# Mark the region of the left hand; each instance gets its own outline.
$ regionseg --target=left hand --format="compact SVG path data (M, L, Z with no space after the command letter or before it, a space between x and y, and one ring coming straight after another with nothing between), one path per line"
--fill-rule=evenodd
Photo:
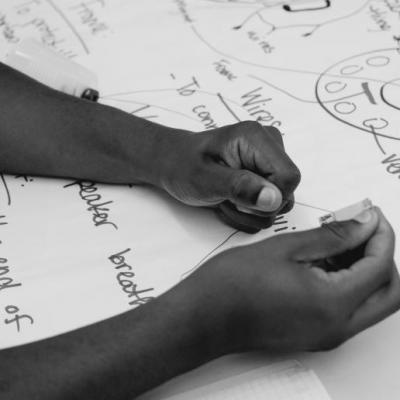
M222 220L235 228L251 233L270 227L277 214L289 211L293 206L294 200L293 193L300 180L300 172L284 150L281 133L275 127L265 127L256 122L247 121L209 131L188 135L180 142L164 175L162 186L171 195L184 203L195 206L216 206L218 213Z

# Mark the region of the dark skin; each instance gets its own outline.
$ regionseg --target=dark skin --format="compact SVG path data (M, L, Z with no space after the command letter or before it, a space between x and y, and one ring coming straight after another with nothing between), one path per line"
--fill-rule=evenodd
M99 182L122 184L142 183L159 187L184 203L196 206L214 206L224 221L239 229L252 232L268 227L278 213L288 211L293 205L293 192L300 180L299 170L284 151L281 134L276 128L263 126L250 121L196 134L159 125L110 107L79 99L50 89L0 63L0 102L2 109L0 116L0 171L18 174L27 173L35 175L87 179ZM262 189L270 189L275 196L261 196Z
M153 301L114 318L57 337L0 351L0 398L5 400L112 399L129 399L175 376L223 355L234 352L260 349L268 352L318 350L332 348L394 312L400 307L400 283L394 260L394 234L390 225L378 208L374 208L351 221L329 224L317 229L278 236L258 243L229 250L212 258L186 279ZM216 207L227 221L246 230L256 230L268 226L275 214L290 206L299 178L298 170L285 152L276 130L251 123L243 123L196 135L153 124L111 108L76 99L53 91L1 65L0 72L0 166L5 172L82 178L111 183L145 183L159 187L187 204ZM273 188L280 195L265 209L268 201L258 201L263 187Z

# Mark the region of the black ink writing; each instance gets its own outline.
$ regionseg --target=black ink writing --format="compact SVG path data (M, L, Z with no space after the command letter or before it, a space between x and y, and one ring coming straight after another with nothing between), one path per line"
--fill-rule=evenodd
M284 215L280 215L275 218L272 228L273 229L275 233L287 231L290 229L292 230L296 230L296 227L291 227L289 226L289 222L285 217Z
M97 1L93 2L93 1L87 2L81 2L76 6L71 8L76 11L80 19L80 21L83 25L88 27L91 34L96 35L102 32L108 31L109 29L108 25L104 22L100 20L98 16L96 15L96 11L94 10L93 3L96 5L104 6L103 1Z
M188 7L186 1L182 0L174 0L177 5L179 11L184 19L184 21L190 23L194 22L190 15L189 16Z
M10 289L22 286L22 284L20 283L15 282L13 278L9 276L10 274L10 267L7 265L8 261L6 258L0 258L0 292L7 289Z
M204 126L206 130L209 129L214 129L218 128L218 127L211 115L209 111L208 112L205 105L196 105L192 110L192 112L196 114Z
M400 180L400 157L395 154L391 154L391 155L382 160L382 164L386 166L386 170L389 174L396 175Z
M19 307L18 307L14 305L9 305L5 307L5 311L8 315L8 317L4 319L5 324L15 324L17 331L20 332L21 330L21 325L24 324L29 323L30 325L34 324L34 320L30 315L26 314L20 314L19 311L20 311Z
M6 15L0 13L0 29L5 40L10 43L16 43L20 40L19 39L16 34L15 31L7 20Z
M255 42L262 51L266 54L271 54L275 48L267 41L264 39L254 31L248 31L247 34L248 38L253 42Z
M281 121L276 120L270 111L265 109L266 104L273 99L266 97L262 95L262 87L258 87L240 96L243 102L241 106L248 112L251 117L255 117L257 122L262 123L260 124L266 123L269 125L277 127L281 126Z
M96 227L108 225L112 227L117 230L118 229L117 225L109 220L109 213L110 209L107 206L113 203L113 201L102 202L102 196L98 193L98 189L94 182L86 181L78 181L78 180L64 186L64 188L71 187L75 185L79 187L79 195L82 200L85 201L88 206L87 211L92 212L92 221Z
M136 275L132 270L133 270L132 266L126 263L126 255L132 250L128 247L127 249L115 254L111 255L109 259L117 272L116 278L118 282L124 293L128 294L129 301L128 305L135 306L142 305L147 303L155 297L147 296L143 296L143 294L151 292L155 289L154 288L138 289L138 285L132 280Z
M214 62L213 65L215 66L215 70L222 76L227 78L227 80L232 81L238 78L237 77L237 76L233 74L234 73L229 70L230 66L230 62L228 60L222 59L221 60Z
M370 5L369 8L369 12L372 20L375 22L379 29L379 31L387 31L391 30L391 27L387 20L387 13L386 11L372 5Z
M200 87L200 86L196 78L194 77L193 76L191 82L177 89L178 93L182 96L190 96L194 94Z

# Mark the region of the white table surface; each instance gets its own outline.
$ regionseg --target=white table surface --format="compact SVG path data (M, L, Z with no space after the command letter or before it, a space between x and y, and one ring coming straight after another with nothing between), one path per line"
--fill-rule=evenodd
M398 400L400 396L400 312L355 337L333 351L302 354L294 354L286 355L284 359L297 359L304 365L314 370L327 390L333 400ZM263 353L247 353L224 357L204 365L172 380L140 397L140 400L158 400L202 386L259 367L266 365L276 360Z

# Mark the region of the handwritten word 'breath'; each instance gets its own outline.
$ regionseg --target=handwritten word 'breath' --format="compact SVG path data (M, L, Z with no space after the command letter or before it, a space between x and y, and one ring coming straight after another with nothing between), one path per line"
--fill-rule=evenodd
M92 212L92 221L96 227L101 226L108 225L112 226L116 231L118 229L117 225L109 220L109 213L110 209L104 206L106 206L113 203L113 201L102 202L102 196L98 193L98 189L94 182L86 181L75 181L71 183L64 186L64 188L71 187L75 185L79 187L79 195L82 200L85 201L88 206L87 211Z
M134 283L132 279L137 275L132 271L133 267L125 262L125 255L131 251L129 247L128 249L112 255L108 258L115 267L114 267L117 272L116 278L119 284L122 289L128 296L130 298L129 305L136 306L145 304L153 299L155 297L145 296L141 296L145 293L152 292L154 288L141 289L139 290L136 283Z

